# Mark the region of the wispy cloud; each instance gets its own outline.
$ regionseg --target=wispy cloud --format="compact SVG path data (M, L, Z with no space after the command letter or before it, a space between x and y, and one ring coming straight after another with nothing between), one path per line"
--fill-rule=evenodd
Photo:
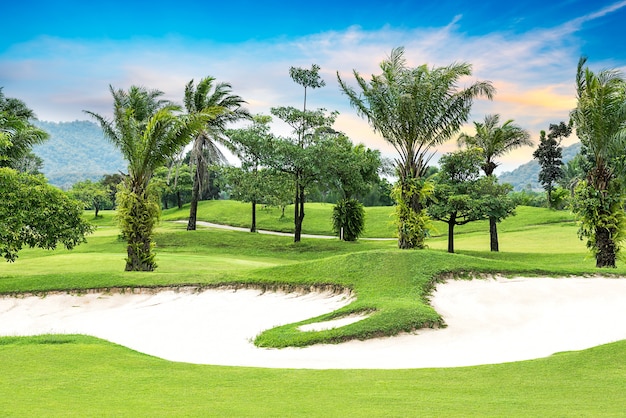
M341 31L332 31L300 38L230 44L218 44L172 36L161 39L140 38L121 41L83 41L43 37L15 46L0 56L0 75L6 96L23 98L43 120L64 120L85 119L83 108L107 115L112 108L108 85L123 88L136 84L163 90L169 99L180 101L187 81L210 75L232 84L235 92L246 99L252 112L269 113L270 106L300 105L302 89L288 78L288 66L308 67L312 63L320 64L327 87L310 92L311 105L341 111L336 126L357 141L390 153L392 149L359 118L339 90L336 80L337 71L349 82L353 81L351 73L354 68L364 75L380 72L377 64L395 47L404 45L409 65L446 65L455 61L472 62L474 73L472 79L491 80L498 89L494 102L480 100L474 105L472 120L482 120L487 113L500 113L503 119L513 119L531 132L536 140L540 130L567 118L574 104L574 73L581 50L573 35L586 23L626 7L625 0L552 28L539 28L520 34L498 32L478 37L465 34L463 16L456 16L444 27L403 30L389 27L369 32L357 26ZM529 147L503 158L503 168L509 169L530 159L532 151ZM442 151L454 148L454 143L441 147Z

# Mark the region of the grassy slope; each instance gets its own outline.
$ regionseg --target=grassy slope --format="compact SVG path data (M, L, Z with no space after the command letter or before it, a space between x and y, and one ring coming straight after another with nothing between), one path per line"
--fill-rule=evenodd
M198 212L198 219L210 222L249 228L251 223L251 209L250 204L229 200L227 201L204 201L199 203ZM328 235L333 235L331 218L333 205L326 203L306 203L305 208L305 219L303 223L303 233L307 234ZM293 213L293 204L285 208L285 216L281 217L281 209L274 207L257 206L257 228L283 232L293 232L294 228ZM394 237L393 219L391 216L393 212L393 207L371 207L366 209L366 216L365 237ZM163 220L178 220L187 219L189 215L189 205L185 205L181 210L175 208L164 211Z
M579 352L561 354L544 359L499 365L451 369L376 371L350 370L341 371L275 370L188 365L162 361L93 338L56 336L27 338L0 338L0 394L0 411L9 416L60 415L152 415L226 415L437 416L620 415L626 400L625 367L626 341ZM450 271L506 272L512 274L591 274L596 272L582 245L576 238L576 228L567 213L520 207L518 216L500 224L502 253L489 253L484 226L477 223L458 230L457 247L462 254L450 255L437 249L445 247L445 238L430 239L428 251L398 251L390 241L345 243L333 240L307 240L294 245L289 238L204 229L188 233L181 224L164 223L156 236L159 268L155 273L122 273L124 244L119 241L109 213L100 221L99 231L75 251L24 250L15 264L0 264L0 293L121 286L148 286L198 283L217 284L226 282L305 285L337 284L354 288L360 298L342 311L378 309L370 321L346 327L340 332L298 333L293 324L264 333L259 343L273 345L310 343L320 338L339 340L397 330L421 317L424 323L438 319L436 313L422 301L434 274ZM626 268L622 265L610 273L626 274Z

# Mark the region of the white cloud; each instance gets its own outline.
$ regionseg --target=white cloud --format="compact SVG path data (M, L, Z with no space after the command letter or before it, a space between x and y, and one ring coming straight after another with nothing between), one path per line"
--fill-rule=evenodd
M43 120L70 120L87 118L81 110L87 109L103 114L110 114L111 102L108 85L123 89L135 83L164 91L169 99L180 101L187 81L210 75L232 84L235 92L246 99L252 112L269 113L270 107L284 105L300 106L303 90L288 77L288 66L308 67L313 63L320 64L327 87L309 92L309 104L342 112L336 126L355 140L390 154L394 150L369 128L366 121L359 118L339 90L336 80L337 70L348 83L353 83L352 70L356 69L365 76L379 72L378 64L395 47L404 45L409 65L445 65L459 60L472 63L474 70L473 80L491 80L499 90L493 102L480 100L475 103L472 120L482 120L487 113L500 113L503 120L513 119L528 130L536 140L540 130L567 118L569 111L574 105L574 74L580 52L574 35L583 24L626 6L626 0L621 2L553 28L539 29L522 34L497 33L476 37L464 35L462 16L457 16L445 27L404 30L387 27L369 32L355 26L342 31L327 32L301 38L223 45L174 37L159 39L137 39L95 42L44 37L16 46L0 56L0 79L4 81L4 95L22 98ZM502 159L505 170L531 159L531 148L517 151ZM451 142L440 150L454 148Z

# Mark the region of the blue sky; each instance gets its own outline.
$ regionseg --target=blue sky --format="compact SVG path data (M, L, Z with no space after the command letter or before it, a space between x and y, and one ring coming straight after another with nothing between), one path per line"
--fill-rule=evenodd
M623 27L626 20L626 0L517 1L507 5L499 1L325 1L310 2L258 1L221 2L184 0L176 2L126 2L22 1L3 5L3 18L0 30L0 84L6 96L23 99L42 120L67 121L87 119L84 109L108 115L112 105L108 85L123 89L136 84L165 91L167 98L180 102L185 83L209 75L231 83L235 92L248 101L251 112L268 114L270 106L300 105L302 90L288 78L289 66L309 67L313 63L320 65L327 85L310 93L309 105L341 112L336 127L354 139L393 157L393 150L357 116L337 87L336 71L350 81L352 68L365 75L379 72L378 65L394 47L404 46L409 64L445 65L459 60L473 64L473 80L491 80L498 91L493 101L476 101L471 120L482 120L487 113L500 113L502 120L513 119L538 139L539 131L566 118L574 103L574 73L580 55L587 55L592 69L615 68L626 69ZM509 170L532 158L531 147L503 157L500 171ZM442 153L456 148L453 140L439 148ZM277 134L286 128L276 123ZM472 124L463 129L472 134Z

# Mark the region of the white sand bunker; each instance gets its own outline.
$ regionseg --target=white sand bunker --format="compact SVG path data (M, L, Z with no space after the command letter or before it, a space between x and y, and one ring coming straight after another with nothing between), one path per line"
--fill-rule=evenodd
M251 290L209 290L201 292L164 290L157 293L97 294L82 295L52 294L45 297L0 298L0 335L34 335L46 333L78 333L96 336L142 352L169 360L204 364L291 368L399 368L450 367L498 363L543 357L561 351L584 349L626 338L626 279L582 278L552 279L533 279L452 281L439 285L432 299L433 306L444 318L449 327L437 330L422 330L414 334L334 345L319 345L305 348L259 349L250 342L261 331L278 325L295 322L333 311L351 302L349 296L326 293L289 294Z

